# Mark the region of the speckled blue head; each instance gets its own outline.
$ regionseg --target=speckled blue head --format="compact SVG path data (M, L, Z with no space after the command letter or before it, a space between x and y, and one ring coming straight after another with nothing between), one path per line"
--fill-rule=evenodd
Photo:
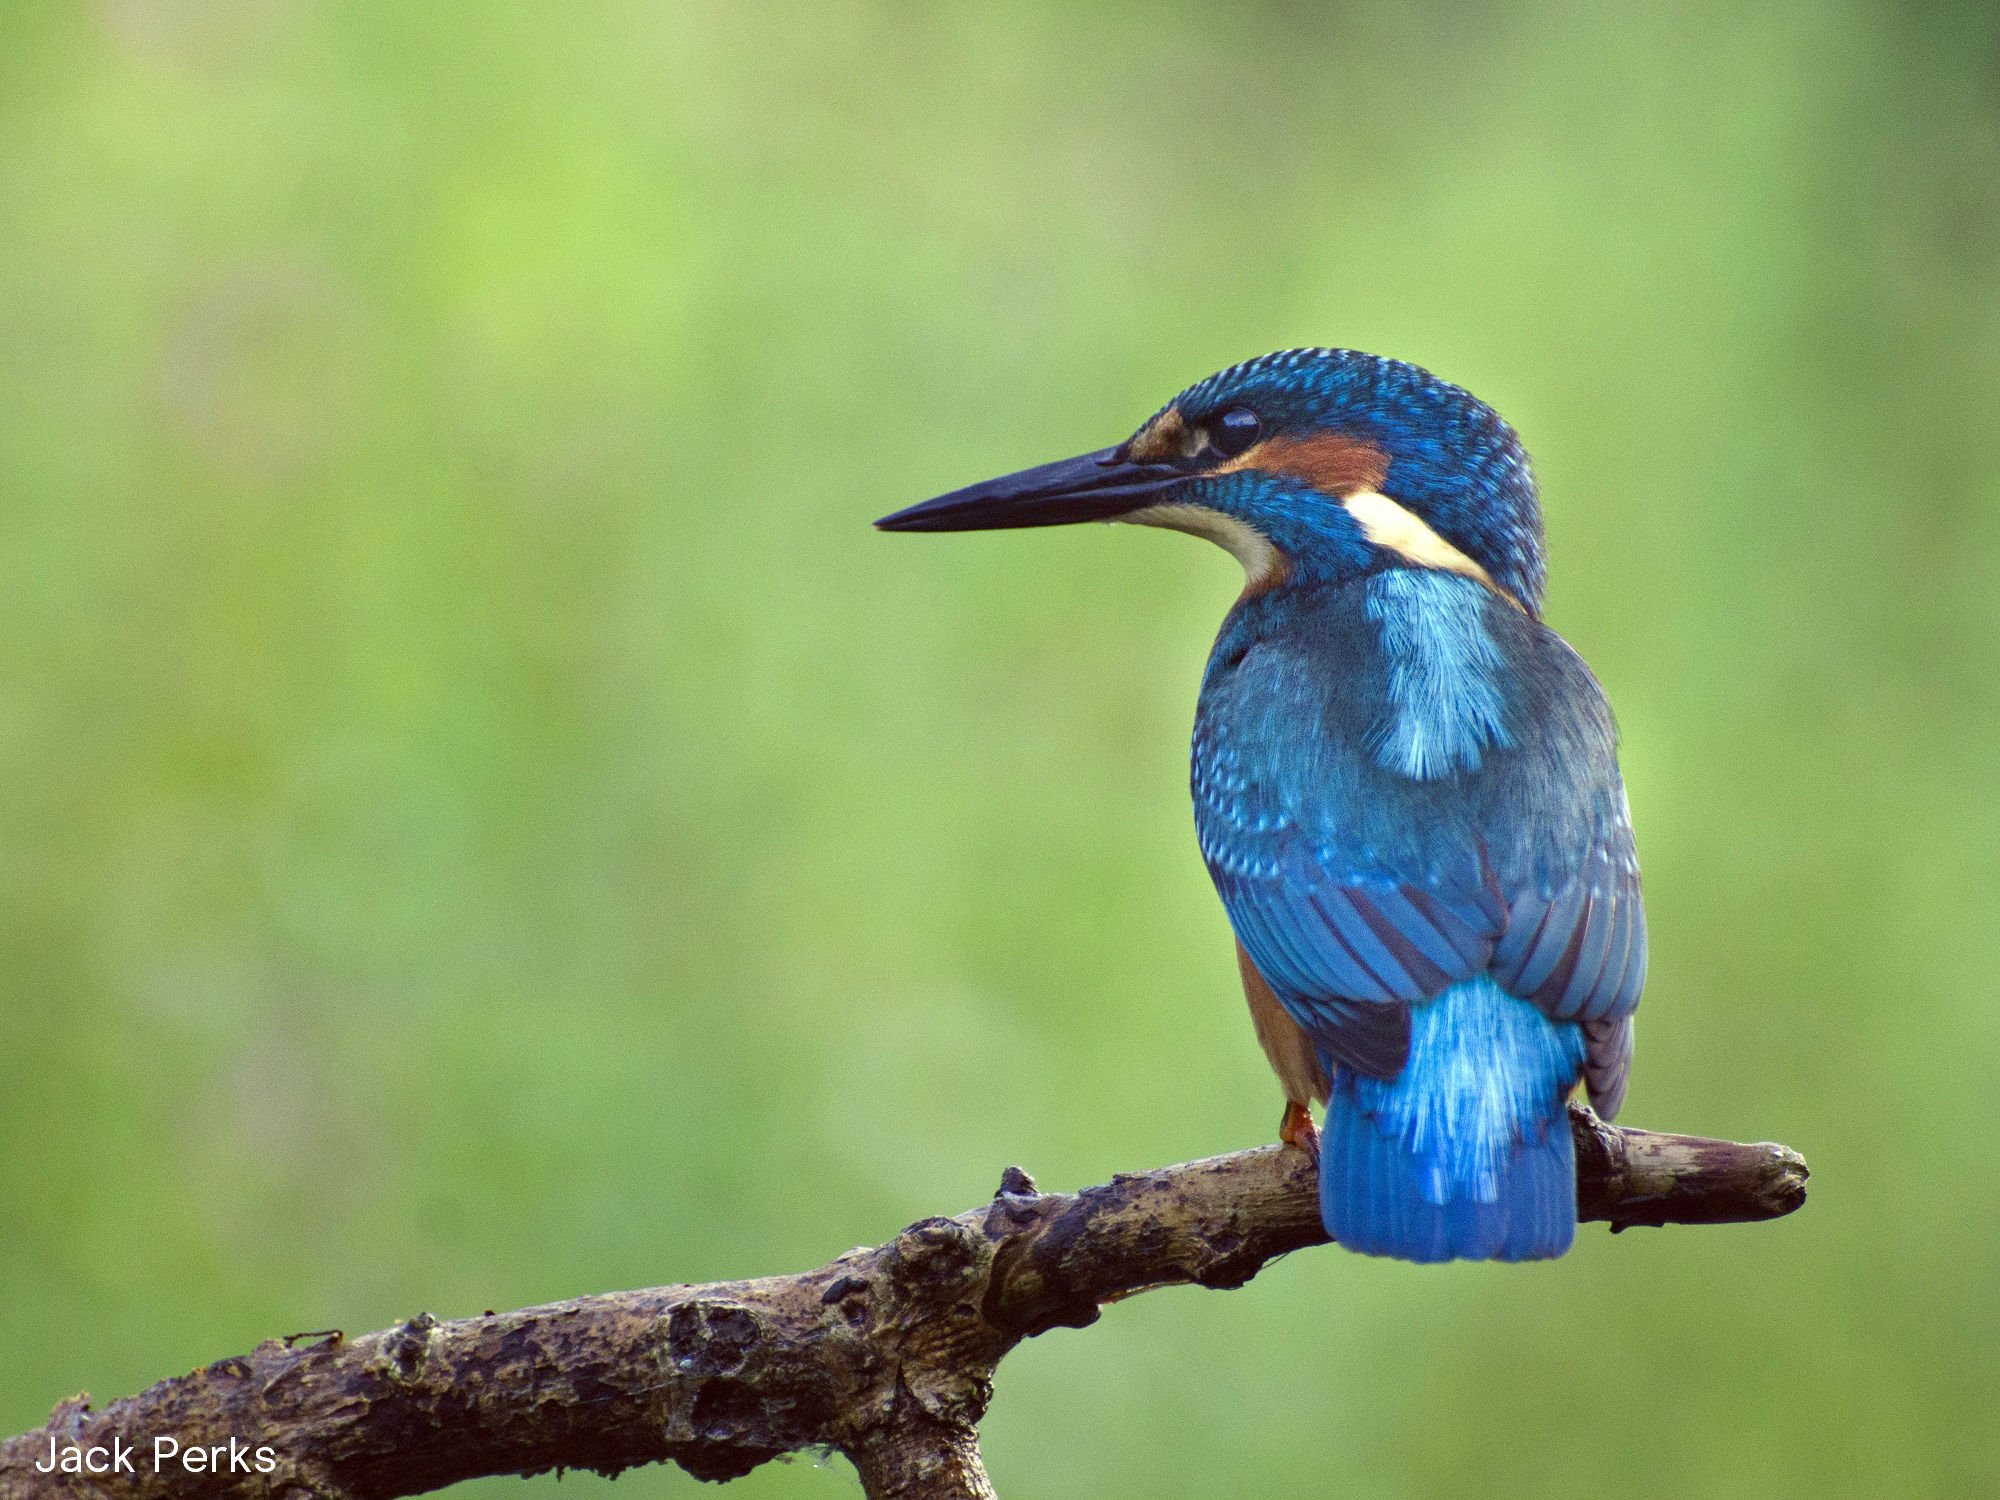
M954 530L1116 519L1178 528L1217 540L1243 560L1252 589L1357 576L1389 567L1436 567L1477 577L1538 614L1544 586L1542 529L1536 490L1525 453L1512 429L1484 402L1413 365L1356 351L1314 348L1282 351L1232 366L1186 389L1121 445L948 494L877 522L889 530Z
M1528 458L1511 426L1470 393L1412 364L1356 351L1313 348L1277 352L1231 367L1192 386L1167 405L1133 440L1141 448L1165 429L1213 434L1227 414L1246 408L1259 425L1252 445L1193 491L1190 498L1236 516L1263 531L1279 549L1307 561L1316 551L1352 549L1357 519L1325 500L1371 490L1396 503L1528 608L1538 613L1545 583L1542 521Z

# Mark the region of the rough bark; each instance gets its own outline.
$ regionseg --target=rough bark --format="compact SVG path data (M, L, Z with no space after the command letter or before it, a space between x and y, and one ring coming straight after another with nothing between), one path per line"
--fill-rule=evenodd
M701 1479L726 1480L791 1451L834 1448L852 1458L870 1497L992 1497L976 1440L997 1363L1017 1342L1059 1326L1087 1326L1105 1303L1163 1285L1241 1286L1273 1258L1322 1241L1311 1164L1295 1149L1267 1147L1126 1176L1076 1194L1040 1194L1026 1174L1010 1167L992 1202L956 1217L919 1220L891 1241L794 1276L624 1292L444 1323L427 1316L352 1339L334 1333L274 1340L94 1410L83 1395L59 1403L45 1427L0 1443L0 1497L112 1496L148 1500L278 1495L363 1500L422 1493L473 1476L676 1462ZM1573 1106L1581 1219L1613 1226L1754 1221L1788 1214L1805 1200L1806 1163L1790 1149L1619 1129ZM126 1445L132 1472L88 1476L38 1472L53 1451L112 1447ZM191 1470L175 1455L154 1466L159 1437L216 1452L216 1462ZM273 1467L257 1472L260 1446Z

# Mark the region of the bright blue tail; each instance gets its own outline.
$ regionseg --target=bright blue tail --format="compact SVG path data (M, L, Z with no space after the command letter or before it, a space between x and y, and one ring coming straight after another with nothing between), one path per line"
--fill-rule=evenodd
M1578 1024L1553 1022L1483 977L1458 984L1414 1011L1410 1055L1403 1072L1387 1083L1339 1068L1328 1109L1320 1181L1322 1222L1336 1241L1359 1252L1424 1262L1464 1259L1524 1260L1559 1256L1571 1245L1575 1226L1575 1167L1564 1103L1582 1068L1584 1041Z

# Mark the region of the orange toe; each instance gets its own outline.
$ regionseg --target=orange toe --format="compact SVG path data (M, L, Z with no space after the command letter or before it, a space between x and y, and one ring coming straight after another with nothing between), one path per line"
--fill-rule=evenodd
M1284 1144L1303 1150L1317 1166L1320 1159L1320 1133L1307 1106L1296 1101L1288 1101L1281 1122L1279 1136Z

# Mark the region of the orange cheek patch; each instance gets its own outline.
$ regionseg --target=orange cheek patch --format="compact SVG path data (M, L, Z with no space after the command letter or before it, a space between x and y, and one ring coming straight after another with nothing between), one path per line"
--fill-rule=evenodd
M1325 433L1301 439L1274 438L1253 447L1244 457L1246 466L1301 479L1337 499L1362 491L1378 490L1384 484L1389 466L1386 453L1370 442L1341 434Z

